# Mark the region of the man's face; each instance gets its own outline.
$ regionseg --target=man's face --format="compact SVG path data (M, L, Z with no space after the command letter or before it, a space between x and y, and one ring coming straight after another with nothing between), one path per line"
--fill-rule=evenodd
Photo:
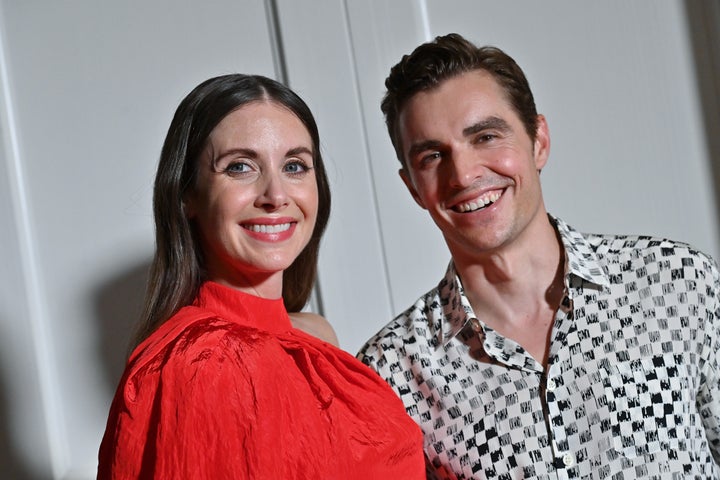
M538 115L538 127L535 142L531 140L518 116L509 104L501 88L489 74L478 70L447 79L436 88L416 93L400 112L399 121L400 138L405 165L400 174L417 203L429 213L442 232L456 262L476 260L483 255L511 245L529 231L534 222L547 221L540 188L539 171L545 164L549 153L549 138L545 119Z

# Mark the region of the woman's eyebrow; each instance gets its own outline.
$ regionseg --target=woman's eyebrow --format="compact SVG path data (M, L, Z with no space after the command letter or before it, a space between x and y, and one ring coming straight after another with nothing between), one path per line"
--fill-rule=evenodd
M302 154L307 154L311 156L313 156L313 154L312 150L308 149L309 148L303 146L299 146L291 149L286 153L286 156L292 156Z
M249 148L232 148L223 152L216 157L215 161L220 160L227 156L234 155L238 155L250 158L256 158L258 153L254 150Z

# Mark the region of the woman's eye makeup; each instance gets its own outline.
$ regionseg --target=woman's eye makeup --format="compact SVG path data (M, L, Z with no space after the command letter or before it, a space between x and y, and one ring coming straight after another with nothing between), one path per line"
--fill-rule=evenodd
M247 163L243 162L239 162L235 161L236 162L229 162L227 166L222 170L225 172L231 174L239 174L246 173L250 171L250 167Z
M220 158L214 165L214 169L217 173L221 173L233 177L243 177L254 172L262 175L265 168L274 168L270 165L263 167L263 162L257 163L246 158L239 159L234 159ZM291 177L299 177L304 175L313 169L312 162L301 158L293 157L287 159L280 168L282 173Z
M293 175L300 175L308 172L312 167L308 165L304 160L294 159L290 160L284 164L283 169L284 172Z

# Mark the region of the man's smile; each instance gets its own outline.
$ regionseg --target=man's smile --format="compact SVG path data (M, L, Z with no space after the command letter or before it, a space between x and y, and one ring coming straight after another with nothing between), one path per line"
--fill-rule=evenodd
M452 210L461 213L471 212L482 209L496 202L504 192L504 190L493 190L495 191L486 192L470 201L457 204L452 207Z

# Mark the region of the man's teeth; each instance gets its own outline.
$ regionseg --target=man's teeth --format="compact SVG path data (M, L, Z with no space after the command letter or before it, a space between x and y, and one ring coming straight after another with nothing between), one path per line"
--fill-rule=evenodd
M501 196L501 192L495 192L491 194L484 197L480 197L473 201L462 204L457 205L454 209L460 212L464 213L477 210L485 207L495 202Z
M243 226L247 229L257 233L277 233L285 231L289 229L291 225L290 223L282 223L284 224L270 225L261 225L257 224L247 225Z

